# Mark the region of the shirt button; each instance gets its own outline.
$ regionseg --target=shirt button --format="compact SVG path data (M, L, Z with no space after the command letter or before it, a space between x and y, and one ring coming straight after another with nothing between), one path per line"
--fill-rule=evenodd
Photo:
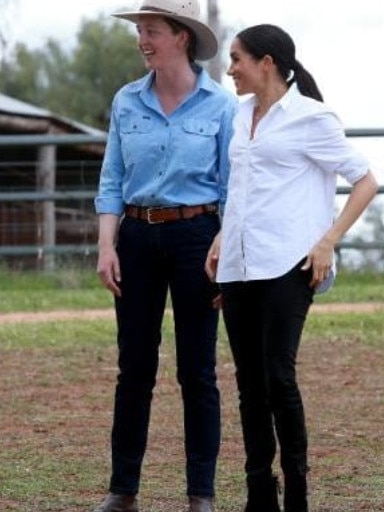
M163 144L161 147L162 152L163 151L165 150L165 146Z

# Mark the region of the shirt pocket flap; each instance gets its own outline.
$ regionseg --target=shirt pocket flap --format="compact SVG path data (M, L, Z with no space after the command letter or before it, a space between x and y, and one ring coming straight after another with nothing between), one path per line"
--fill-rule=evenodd
M151 118L145 115L141 115L123 114L120 118L120 129L121 133L147 133L151 131L153 123Z
M188 133L204 136L212 136L216 135L219 129L219 123L211 121L199 120L190 119L183 122L183 130Z

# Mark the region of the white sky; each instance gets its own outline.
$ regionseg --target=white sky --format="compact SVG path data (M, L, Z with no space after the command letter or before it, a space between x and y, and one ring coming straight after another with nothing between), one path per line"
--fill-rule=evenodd
M322 91L326 100L337 112L346 126L350 128L367 127L384 127L384 67L382 53L384 46L384 0L366 0L354 3L343 0L270 0L255 2L251 0L218 0L222 23L236 31L246 26L264 22L277 24L289 32L295 40L298 58L313 75ZM7 39L11 44L17 41L25 42L30 48L42 45L49 36L65 44L73 43L82 20L95 18L102 13L107 15L133 5L130 0L65 0L59 3L52 0L4 0L7 7L0 21L0 26Z

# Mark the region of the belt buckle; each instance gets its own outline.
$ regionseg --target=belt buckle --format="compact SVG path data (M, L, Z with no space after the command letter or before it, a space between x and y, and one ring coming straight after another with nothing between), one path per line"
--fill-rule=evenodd
M148 207L146 211L146 215L148 224L153 224L164 223L164 220L153 220L151 216L152 216L153 211L161 209L161 207Z

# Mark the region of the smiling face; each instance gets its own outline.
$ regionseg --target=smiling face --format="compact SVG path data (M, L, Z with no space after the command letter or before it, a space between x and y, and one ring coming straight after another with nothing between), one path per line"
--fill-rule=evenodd
M186 30L182 30L177 32L167 23L163 17L154 15L155 16L143 16L137 25L138 39L138 46L144 58L147 69L161 69L168 66L181 58L187 59L188 34Z
M253 57L250 53L246 52L239 39L235 38L232 43L230 49L230 57L231 61L228 69L227 74L233 78L237 94L242 95L252 93L257 93L262 87L265 80L265 72L268 64L266 60L267 56L260 59Z

